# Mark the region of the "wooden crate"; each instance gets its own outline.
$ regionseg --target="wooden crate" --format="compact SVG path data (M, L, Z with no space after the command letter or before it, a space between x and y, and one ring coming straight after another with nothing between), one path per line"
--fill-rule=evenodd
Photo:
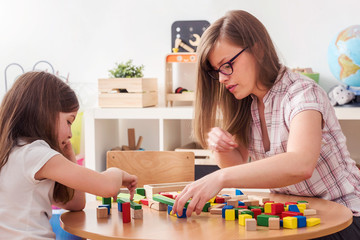
M186 145L175 149L175 151L182 152L193 152L195 156L195 165L213 165L217 166L217 164L211 150L207 149L202 149L202 147L197 143L193 142Z
M99 107L145 107L156 106L158 103L158 95L157 78L109 78L105 79L98 79L99 99ZM124 90L128 92L120 92Z

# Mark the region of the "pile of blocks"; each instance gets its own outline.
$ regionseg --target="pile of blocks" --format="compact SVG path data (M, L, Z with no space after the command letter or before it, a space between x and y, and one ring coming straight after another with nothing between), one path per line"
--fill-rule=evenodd
M239 189L235 189L235 196L232 192L224 195L224 191L207 202L203 208L203 212L210 212L210 214L216 214L220 215L227 221L233 221L237 220L241 226L244 226L247 231L255 231L259 225L271 229L280 229L282 228L293 229L305 227L311 227L320 224L320 218L310 217L316 214L316 210L309 208L309 203L306 201L302 201L279 203L272 201L267 197L247 195L244 195ZM169 187L149 185L145 185L144 188L137 188L133 201L130 200L130 194L124 190L118 196L116 200L118 205L118 211L122 211L123 223L127 223L131 222L131 218L136 219L143 219L143 213L142 204L159 211L167 211L170 216L174 216L180 218L186 218L186 208L190 201L186 203L181 216L173 214L172 210L177 194L189 183L183 183L178 185L172 185ZM110 213L112 198L102 198L102 205L98 206L97 211L98 218L107 218ZM166 192L162 190L174 190L179 190Z

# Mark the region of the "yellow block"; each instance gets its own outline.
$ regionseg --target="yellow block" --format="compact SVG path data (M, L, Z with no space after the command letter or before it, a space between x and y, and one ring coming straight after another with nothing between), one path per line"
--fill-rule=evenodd
M207 202L214 203L215 202L216 196L212 198Z
M304 210L307 209L302 206L298 206L298 208L301 214L302 212L304 215Z
M283 228L296 229L297 227L297 218L295 217L284 217L283 220Z
M248 219L252 218L252 216L248 214L240 214L238 217L239 223L240 225L245 226L245 220Z
M265 203L264 208L264 213L271 213L271 205L274 203Z
M234 221L235 219L235 209L226 209L225 212L225 220Z
M310 227L320 224L320 218L307 218L306 223L307 223L307 227Z
M284 211L288 211L288 207L289 208L287 204L284 208Z

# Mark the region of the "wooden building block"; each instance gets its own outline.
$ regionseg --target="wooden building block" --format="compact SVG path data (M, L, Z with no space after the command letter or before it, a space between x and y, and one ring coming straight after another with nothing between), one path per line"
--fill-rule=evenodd
M307 216L316 215L317 213L315 209L305 209L303 213L304 216Z
M101 206L97 207L97 218L107 218L108 216L108 211L107 207L99 207Z
M111 198L106 198L102 197L102 204L110 204L111 206L112 200Z
M279 216L273 215L272 215L261 214L257 216L257 225L260 226L264 226L268 227L269 225L269 218L279 218Z
M280 218L269 218L268 221L269 229L273 230L277 230L280 229Z
M145 189L143 188L136 188L136 194L143 195L141 196L146 196L145 191Z
M135 140L135 129L133 128L129 128L128 131L128 142L130 150L136 150L135 147L136 149Z
M252 218L250 219L251 218L246 218L245 221L245 227L246 231L256 231L257 226L255 225L257 225L256 220Z
M281 214L284 210L284 204L280 203L273 203L271 206L271 213L272 215L276 215ZM291 206L295 206L297 205L293 205Z
M263 205L266 201L270 201L270 199L271 198L267 197L252 195L248 195L248 199L253 200L258 200L259 202L259 204Z
M235 219L235 209L227 209L225 212L225 220L230 221L234 221Z
M136 210L131 208L131 215L133 219L143 219L143 209L138 209Z
M268 203L270 202L264 204L264 213L271 213L271 205L274 203Z
M234 199L230 199L227 201L227 205L230 205L235 207L236 209L238 206L238 204L239 200Z
M297 222L297 218L295 217L284 217L283 220L283 228L296 229L298 226Z
M238 217L239 224L242 226L245 226L245 219L249 219L253 217L252 216L248 214L240 214Z
M306 220L307 226L308 227L310 227L320 224L321 220L320 222L320 218L309 218Z
M166 211L167 209L167 205L163 203L162 203L149 199L149 207L156 210L161 211Z
M122 205L123 219L123 223L127 223L131 222L131 213L130 202L126 202L122 203Z
M222 213L222 208L213 208L211 209L210 210L210 214L219 215L223 214Z

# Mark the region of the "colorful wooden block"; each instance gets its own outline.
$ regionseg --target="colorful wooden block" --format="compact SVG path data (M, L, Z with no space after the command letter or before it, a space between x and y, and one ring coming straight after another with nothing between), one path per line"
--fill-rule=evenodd
M97 206L97 218L107 218L108 216L108 211L107 207L103 207L99 206L98 208Z
M301 215L302 217L303 213L297 212L296 212L285 211L281 213L281 216L282 218L287 217L291 217Z
M264 226L268 227L269 225L269 218L279 218L279 216L273 215L272 215L261 214L257 216L257 225L260 226Z
M280 218L274 218L272 217L268 219L268 221L269 229L273 230L277 230L280 229Z
M244 195L242 191L239 189L235 189L235 195Z
M168 205L149 199L149 206L152 210L153 209L160 211L166 211L167 209L167 207Z
M210 202L206 202L203 208L202 212L209 212L210 204Z
M227 205L235 206L233 207L236 208L238 207L238 203L239 201L235 199L230 199L227 201Z
M307 216L316 215L317 213L315 209L305 209L303 213L304 216Z
M238 216L238 220L240 225L243 226L245 226L245 220L248 219L252 218L252 216L248 214L242 214Z
M225 218L225 211L228 209L232 209L235 207L231 206L226 205L226 207L225 205L222 209L222 218Z
M281 203L274 203L272 204L271 205L271 213L272 215L276 215L281 214L284 210L284 205Z
M225 202L225 198L216 196L215 199L215 203L224 203Z
M254 219L254 212L250 210L245 210L241 211L241 214L246 214L251 215Z
M112 201L112 198L104 198L103 196L102 200L102 204L107 204L111 205Z
M149 205L149 200L147 199L142 199L141 198L140 203L147 206Z
M143 188L136 188L136 194L143 195L141 196L146 196L145 191L145 189Z
M132 208L130 209L131 211L131 215L133 219L143 219L143 209L136 209L136 210Z
M307 226L308 227L310 227L320 224L321 220L320 222L320 218L309 218L306 220Z
M293 212L300 212L300 211L297 205L289 205L288 207L288 211Z
M253 212L255 220L256 218L257 220L257 216L261 214L262 212L260 208L254 208L250 210Z
M225 220L230 221L234 221L235 219L235 209L226 209L225 214Z
M135 202L130 200L131 199L124 198L120 198L122 197L118 198L118 202L119 201L122 203L129 202L131 207L132 208L136 210L141 209L142 209L142 206L140 204L136 203Z
M264 204L264 213L271 213L271 206L273 203L268 202Z
M284 217L283 220L283 228L296 229L297 227L297 218L295 217Z
M118 207L118 211L121 212L122 212L122 203L118 201L117 203Z
M127 223L131 222L131 211L130 202L124 202L123 204L122 202L123 222L123 223Z
M306 227L306 217L304 216L295 216L297 219L297 227L299 228Z
M100 207L106 207L108 211L108 214L110 214L111 204L105 204L97 206Z
M257 226L255 225L257 225L256 220L252 218L250 219L251 218L246 218L245 221L245 227L246 231L256 231Z

